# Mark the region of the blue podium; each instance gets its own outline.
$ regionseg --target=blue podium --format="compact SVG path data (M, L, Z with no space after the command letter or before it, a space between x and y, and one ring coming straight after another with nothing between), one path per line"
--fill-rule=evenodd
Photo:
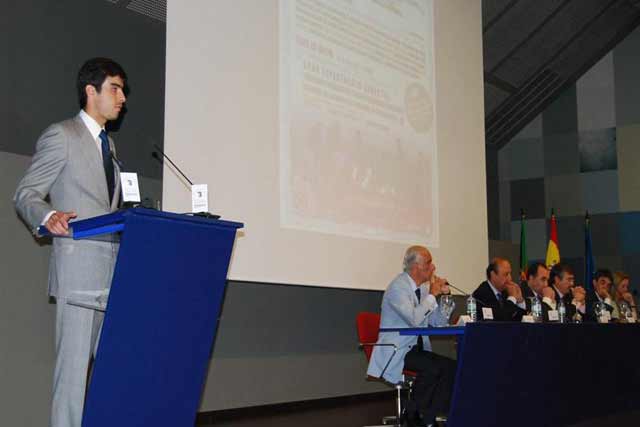
M98 238L107 233L121 232L119 250L100 339L87 396L82 426L86 427L143 426L192 427L195 421L215 336L226 284L226 277L237 230L244 225L239 223L136 208L72 223L72 238Z

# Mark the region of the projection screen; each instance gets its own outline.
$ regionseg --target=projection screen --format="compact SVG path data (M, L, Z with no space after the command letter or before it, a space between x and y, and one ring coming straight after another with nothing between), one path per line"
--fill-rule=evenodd
M481 26L461 25L444 3L427 0L277 0L200 1L168 3L165 151L197 183L208 184L210 211L247 224L238 236L229 275L234 280L382 290L401 269L402 254L409 244L422 244L432 249L438 272L470 290L481 278L487 254L485 177L482 94ZM190 189L171 167L165 166L163 209L184 213L190 206Z

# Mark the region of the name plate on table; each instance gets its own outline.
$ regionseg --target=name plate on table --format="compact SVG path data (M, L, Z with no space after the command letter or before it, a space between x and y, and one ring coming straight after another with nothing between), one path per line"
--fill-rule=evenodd
M141 200L138 179L137 174L133 173L121 172L120 175L122 194L122 202L130 202L139 203Z
M192 187L192 212L195 213L208 212L208 184L193 184Z
M548 315L549 321L559 321L559 314L557 310L550 310L549 312L548 310Z
M535 323L535 321L532 315L524 315L522 318L522 322L525 323Z
M492 308L488 307L483 307L482 310L483 319L486 320L492 320L494 319L493 312Z

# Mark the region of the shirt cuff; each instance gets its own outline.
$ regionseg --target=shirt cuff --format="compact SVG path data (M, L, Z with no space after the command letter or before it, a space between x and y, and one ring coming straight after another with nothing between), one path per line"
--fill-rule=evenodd
M556 308L556 302L550 298L548 297L543 297L542 302L548 305L553 310L557 309Z
M516 298L513 296L509 296L506 301L510 301L515 305L520 308L524 310L526 310L526 304L524 300L522 302L518 303Z
M54 210L52 210L46 214L44 218L40 224L41 225L45 225L52 215L57 211Z

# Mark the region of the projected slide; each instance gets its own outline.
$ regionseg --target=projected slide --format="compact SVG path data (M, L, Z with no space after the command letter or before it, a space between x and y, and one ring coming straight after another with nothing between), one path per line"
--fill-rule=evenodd
M396 242L419 242L433 247L438 245L438 197L435 125L432 2L417 0L280 0L280 221L282 227Z

